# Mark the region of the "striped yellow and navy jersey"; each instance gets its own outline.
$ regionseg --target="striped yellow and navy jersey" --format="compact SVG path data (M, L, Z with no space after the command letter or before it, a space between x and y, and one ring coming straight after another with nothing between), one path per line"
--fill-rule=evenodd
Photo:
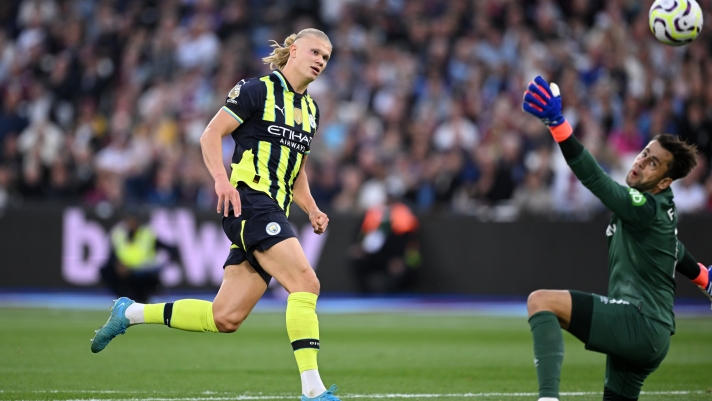
M235 186L242 182L255 190L269 195L288 215L293 196L293 187L305 155L309 154L311 142L318 127L319 119L319 112L316 104L306 91L302 94L296 93L280 71L274 71L270 74L240 81L230 92L222 109L235 118L241 125L231 134L236 144L232 160L231 183Z

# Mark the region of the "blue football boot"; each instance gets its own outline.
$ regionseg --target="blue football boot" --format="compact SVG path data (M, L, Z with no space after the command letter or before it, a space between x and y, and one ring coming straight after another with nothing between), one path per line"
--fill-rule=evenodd
M100 329L95 331L95 336L92 340L91 349L92 353L97 353L103 350L113 338L120 334L124 334L129 326L129 320L125 317L125 312L128 306L134 303L134 300L124 297L115 300L110 310L111 314L108 320Z
M335 393L338 389L336 385L332 385L329 390L313 398L310 398L305 395L301 395L301 401L342 401L337 397L332 393Z

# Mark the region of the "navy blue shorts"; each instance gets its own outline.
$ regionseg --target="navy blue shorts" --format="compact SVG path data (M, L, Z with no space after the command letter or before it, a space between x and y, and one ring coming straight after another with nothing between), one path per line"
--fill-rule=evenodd
M240 216L235 217L231 207L228 216L222 218L223 230L232 243L230 251L224 266L237 265L247 260L268 285L272 277L260 265L254 256L256 250L263 251L288 238L296 237L294 230L288 220L284 210L270 197L266 194L252 189L242 184L237 187L240 197L242 211Z

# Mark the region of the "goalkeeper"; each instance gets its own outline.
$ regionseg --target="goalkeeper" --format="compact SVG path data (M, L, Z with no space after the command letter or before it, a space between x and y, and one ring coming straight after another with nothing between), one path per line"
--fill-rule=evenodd
M644 381L660 364L667 354L671 336L675 330L673 307L676 269L702 288L708 295L712 295L711 270L698 263L677 238L677 215L670 183L688 174L696 164L696 148L671 135L663 134L652 139L636 158L626 177L626 186L618 184L605 174L591 155L572 134L572 128L562 115L560 94L555 83L550 87L544 79L536 77L524 94L523 110L542 120L549 128L574 174L614 214L606 231L609 250L609 283L607 296L574 291L540 290L531 293L527 302L529 321L533 337L535 362L539 385L539 400L558 400L560 376L564 350L561 327L585 343L586 349L607 354L603 400L637 400Z

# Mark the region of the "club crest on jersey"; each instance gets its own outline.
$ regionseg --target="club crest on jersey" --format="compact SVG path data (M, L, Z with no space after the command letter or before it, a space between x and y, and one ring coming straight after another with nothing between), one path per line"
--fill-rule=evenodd
M629 194L631 198L633 205L637 206L641 206L646 203L646 197L637 190L633 188L629 188Z
M298 124L302 124L303 120L302 114L302 110L299 108L294 108L294 119L297 125Z
M276 235L280 233L281 231L281 227L278 223L274 222L269 222L266 227L266 231L268 235Z
M309 114L309 119L310 125L312 129L316 129L316 124L315 119L313 115Z

